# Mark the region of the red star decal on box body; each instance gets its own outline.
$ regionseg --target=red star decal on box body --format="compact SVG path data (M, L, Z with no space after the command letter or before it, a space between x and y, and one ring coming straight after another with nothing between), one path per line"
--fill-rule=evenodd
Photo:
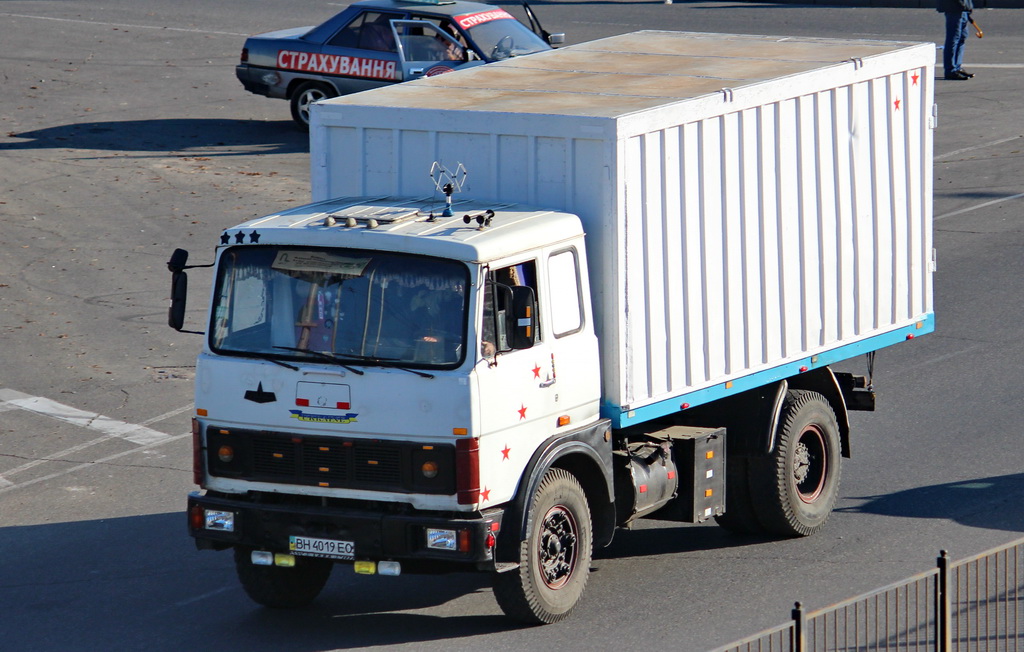
M484 487L484 488L480 493L480 497L481 501L489 501L489 497L490 489L486 487Z
M535 366L532 370L534 375L534 378L539 378L540 372L540 366L535 364Z
M503 460L508 460L509 458L509 454L511 449L506 444L505 447L501 452L503 456Z
M916 73L911 76L912 81L912 85L918 85L918 81L920 76Z
M896 111L899 111L900 109L900 104L901 100L897 99L894 102L894 106Z
M525 405L521 404L521 408L518 411L521 420L525 419L526 415L527 407L526 409Z

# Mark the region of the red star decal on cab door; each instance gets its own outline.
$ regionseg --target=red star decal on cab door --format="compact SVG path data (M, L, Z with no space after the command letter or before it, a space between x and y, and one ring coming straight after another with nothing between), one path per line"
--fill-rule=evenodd
M527 409L524 404L523 406L521 403L521 407L518 411L521 420L526 418L526 414Z
M490 489L486 487L484 487L484 489L480 492L480 496L481 502L485 501L489 501L489 497Z
M539 378L540 376L540 369L541 371L540 366L535 364L535 366L532 370L534 375L534 378Z
M505 447L501 452L503 456L503 460L508 460L509 458L510 448L509 448L506 443Z

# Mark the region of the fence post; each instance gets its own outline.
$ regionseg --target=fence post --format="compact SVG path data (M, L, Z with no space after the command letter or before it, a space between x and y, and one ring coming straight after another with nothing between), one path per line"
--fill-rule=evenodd
M951 583L951 567L949 555L946 550L941 550L937 559L938 571L936 601L936 612L937 622L936 643L938 652L949 652L952 648L951 614L952 608L950 591Z
M794 622L793 633L793 644L792 646L793 652L804 652L806 648L806 628L807 622L805 613L801 602L797 601L791 613Z

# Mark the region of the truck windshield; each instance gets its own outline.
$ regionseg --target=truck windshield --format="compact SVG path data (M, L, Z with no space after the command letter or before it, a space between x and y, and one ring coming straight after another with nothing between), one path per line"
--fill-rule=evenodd
M358 365L453 367L462 362L465 351L468 269L460 263L429 257L371 251L267 246L251 246L231 248L222 255L218 269L211 314L210 345L216 353L308 359L324 362L327 354L343 364Z

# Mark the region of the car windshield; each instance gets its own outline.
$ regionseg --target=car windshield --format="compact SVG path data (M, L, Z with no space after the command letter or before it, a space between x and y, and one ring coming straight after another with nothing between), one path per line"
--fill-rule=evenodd
M468 31L469 36L488 60L500 60L552 49L545 41L509 14L504 9L466 16L461 16L456 19L462 28Z
M465 349L468 270L462 263L428 257L371 251L265 246L231 248L221 256L214 294L209 343L217 353L323 361L332 359L348 365L455 367L461 362Z

